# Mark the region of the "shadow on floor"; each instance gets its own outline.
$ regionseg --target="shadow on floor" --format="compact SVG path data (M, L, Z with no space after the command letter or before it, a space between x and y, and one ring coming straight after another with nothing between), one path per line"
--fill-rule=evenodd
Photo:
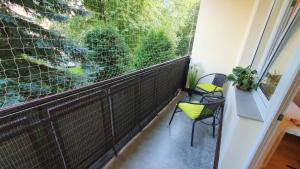
M192 121L189 119L181 112L176 113L171 125L169 127L168 123L177 101L182 98L182 94L176 98L163 110L159 113L157 117L134 138L127 144L119 154L118 157L113 158L104 168L107 169L209 169L213 168L213 164L216 142L217 139L212 137L212 126L206 125L200 122L197 122L195 127L194 144L192 148L190 145L191 131L192 125ZM212 121L213 120L208 118L206 122Z

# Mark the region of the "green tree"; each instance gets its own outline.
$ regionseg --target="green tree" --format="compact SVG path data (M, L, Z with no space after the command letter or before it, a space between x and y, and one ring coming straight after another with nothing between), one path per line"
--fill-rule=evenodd
M59 32L55 32L48 29L41 22L47 20L51 22L55 21L60 22L66 22L71 14L80 15L85 16L84 11L79 8L74 8L68 5L68 0L62 0L33 1L25 0L6 0L1 2L0 15L1 24L0 35L1 40L0 45L0 70L1 92L4 97L0 97L0 107L9 106L16 103L26 101L47 95L60 92L74 87L73 84L74 78L58 65L66 64L68 61L81 56L83 50L77 46L71 41L64 38ZM12 6L23 8L25 12L17 12L19 9L12 8ZM66 60L66 56L71 58ZM18 36L18 40L14 39Z
M103 68L98 76L98 80L100 80L119 75L123 73L126 69L129 64L130 56L130 50L125 42L123 37L118 33L117 29L110 27L106 27L102 28L98 27L93 30L87 33L85 38L85 42L87 46L91 51L87 57L95 62L99 65L99 66Z
M143 68L163 62L171 59L175 57L174 53L173 46L171 41L165 33L164 31L150 31L148 35L143 39L142 40L137 48L136 55L134 62L135 63L135 67L139 69Z
M194 35L196 27L197 15L199 11L199 3L195 2L190 5L192 6L188 6L189 12L185 14L184 24L180 25L179 29L177 31L177 37L179 40L177 44L176 54L179 56L183 56L187 54L188 54L189 51L191 46L189 45L191 44L194 37Z
M145 32L146 28L144 26L143 18L142 13L145 8L145 0L121 0L123 1L117 0L84 0L85 6L94 12L93 15L96 15L98 19L109 25L113 25L118 28L121 34L126 35L124 38L127 43L132 49L135 48L140 38Z
M181 37L180 41L178 43L176 50L176 55L179 56L186 56L184 55L188 54L190 42L190 38L186 37Z
M6 0L1 3L0 14L1 23L0 34L0 77L1 91L4 97L0 97L0 105L8 105L33 99L74 88L86 84L118 75L136 68L142 68L171 59L176 55L185 55L188 50L190 40L193 36L195 27L195 17L198 13L199 0L97 0L45 0L41 1L19 0ZM131 55L135 56L133 61ZM108 24L112 26L107 28Z

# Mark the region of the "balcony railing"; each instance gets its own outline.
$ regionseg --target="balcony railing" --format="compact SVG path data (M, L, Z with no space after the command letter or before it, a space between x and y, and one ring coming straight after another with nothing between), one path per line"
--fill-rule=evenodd
M1 168L5 169L12 168L49 168L53 169L58 168L98 168L103 166L115 155L144 127L152 120L161 109L167 105L169 101L173 98L179 89L184 87L188 68L189 60L188 56L145 69L125 76L119 77L95 84L30 102L16 107L0 110L0 160Z

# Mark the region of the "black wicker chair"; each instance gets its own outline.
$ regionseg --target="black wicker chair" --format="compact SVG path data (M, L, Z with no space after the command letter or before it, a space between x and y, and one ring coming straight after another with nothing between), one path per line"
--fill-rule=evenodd
M211 73L213 74L208 74L199 78L197 82L198 83L196 88L193 92L193 94L197 94L201 95L206 94L211 94L220 93L222 97L223 95L223 85L225 84L226 80L226 76L225 74L217 73ZM208 77L212 77L210 76L214 76L212 82L213 83L199 83L200 81L201 80Z
M205 95L201 98L200 103L193 103L184 101L180 101L178 102L169 122L169 126L170 125L173 119L174 115L177 111L178 108L183 112L191 119L193 120L192 131L191 142L191 146L193 146L193 141L195 122L203 120L209 118L213 118L213 120L212 124L204 123L213 126L213 137L215 137L215 128L218 123L216 123L216 119L218 119L218 118L219 113L223 110L224 101L225 101L224 97L220 96L209 95Z

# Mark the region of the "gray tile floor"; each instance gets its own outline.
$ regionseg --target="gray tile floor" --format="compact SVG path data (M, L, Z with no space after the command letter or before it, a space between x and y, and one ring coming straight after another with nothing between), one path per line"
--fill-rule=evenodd
M124 147L117 157L114 158L103 168L108 169L208 169L213 168L213 164L216 141L217 140L212 138L212 127L204 124L200 122L196 123L194 139L194 146L190 147L190 139L191 135L192 121L189 119L181 112L176 113L171 125L169 127L168 123L179 97L177 97L163 110L158 115L149 125Z

